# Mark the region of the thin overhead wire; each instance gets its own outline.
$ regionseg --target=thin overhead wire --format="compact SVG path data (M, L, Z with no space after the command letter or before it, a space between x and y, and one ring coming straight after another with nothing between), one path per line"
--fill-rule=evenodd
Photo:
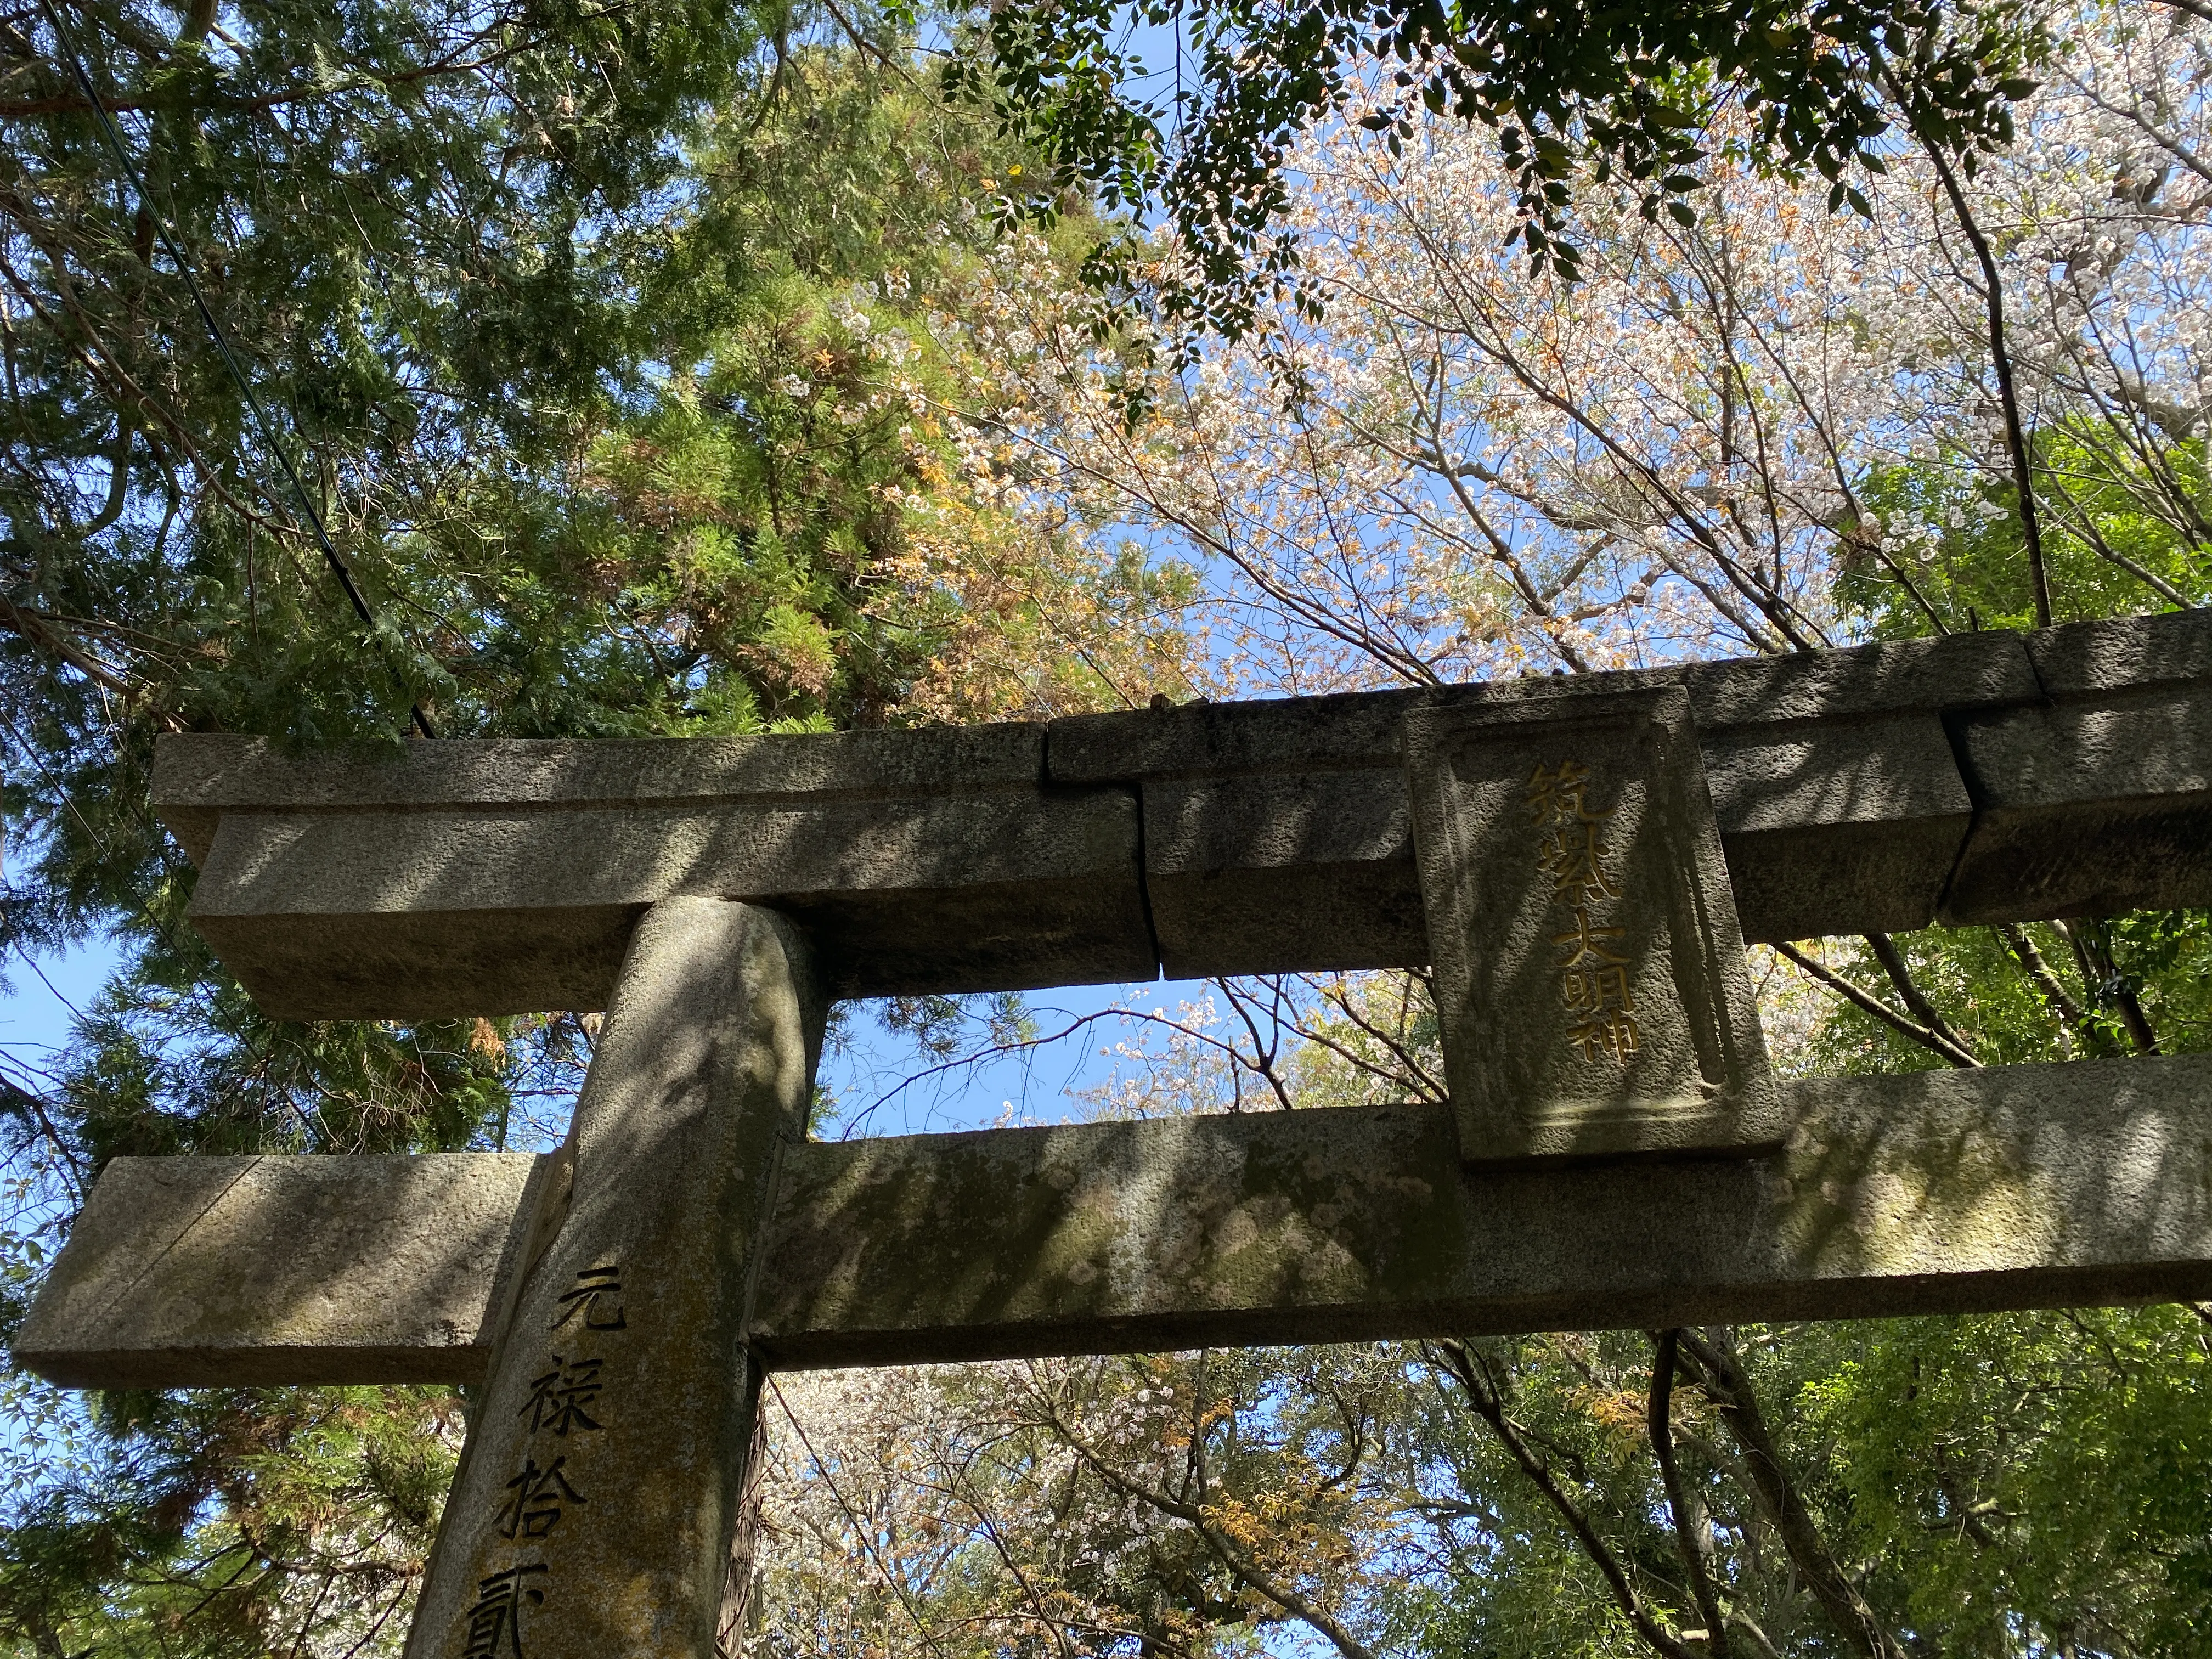
M374 611L330 537L324 518L276 433L197 276L122 142L120 133L91 78L56 0L41 0L41 7L56 34L57 46L94 112L107 148L131 183L164 252L185 281L196 308L222 362L246 403L266 448L274 455L310 526L325 564L336 577L359 619L374 640L378 629ZM409 711L412 725L426 739L437 736L420 704L410 700ZM404 679L387 659L386 665L404 693Z

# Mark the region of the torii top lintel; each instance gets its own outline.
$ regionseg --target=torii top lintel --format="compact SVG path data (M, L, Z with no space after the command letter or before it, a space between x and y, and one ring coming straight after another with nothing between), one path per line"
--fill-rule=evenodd
M155 804L202 870L191 919L270 1013L300 1018L418 1018L602 1006L636 918L659 898L685 894L758 900L799 920L817 942L829 990L840 995L1006 989L1151 977L1416 965L1431 960L1413 852L1403 735L1412 711L1486 708L1674 684L1686 688L1744 938L1752 941L2212 902L2212 617L2195 612L1620 674L1175 708L987 726L737 739L437 741L380 761L330 753L296 757L261 739L204 734L163 738L156 754Z

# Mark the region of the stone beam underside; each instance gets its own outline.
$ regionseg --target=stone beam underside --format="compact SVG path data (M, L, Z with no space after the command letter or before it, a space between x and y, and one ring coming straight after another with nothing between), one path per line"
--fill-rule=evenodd
M671 895L740 898L782 910L808 929L835 996L1013 989L1122 980L1428 965L1431 959L1415 864L1401 736L1411 712L1571 704L1577 694L1680 685L1687 692L1743 937L1755 942L1961 922L2025 921L2212 902L2212 616L2195 612L1635 672L1069 716L1044 724L732 739L440 741L380 756L293 755L260 739L207 733L164 737L157 747L154 799L201 870L190 917L266 1012L286 1018L418 1018L602 1007L636 916Z
M753 1328L770 1364L788 1368L1515 1331L1958 1311L2212 1297L2212 1055L1798 1082L1787 1089L1794 1132L1781 1154L1745 1159L1463 1170L1445 1108L1390 1107L1103 1123L798 1146L788 1152ZM483 1375L491 1332L553 1176L551 1158L460 1153L429 1158L118 1159L102 1180L15 1346L20 1362L71 1386L470 1381Z

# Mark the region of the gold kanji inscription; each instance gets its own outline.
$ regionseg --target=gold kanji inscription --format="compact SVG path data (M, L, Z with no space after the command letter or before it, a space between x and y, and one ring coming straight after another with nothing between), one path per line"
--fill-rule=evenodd
M1620 948L1626 929L1607 923L1594 908L1621 896L1605 861L1610 851L1604 833L1617 808L1592 809L1589 768L1571 760L1561 760L1553 769L1538 765L1527 784L1524 796L1539 835L1539 869L1552 882L1553 900L1569 909L1572 926L1552 939L1562 953L1558 963L1562 1002L1574 1019L1567 1036L1586 1063L1604 1056L1620 1065L1637 1051L1639 1040L1631 985L1632 960Z

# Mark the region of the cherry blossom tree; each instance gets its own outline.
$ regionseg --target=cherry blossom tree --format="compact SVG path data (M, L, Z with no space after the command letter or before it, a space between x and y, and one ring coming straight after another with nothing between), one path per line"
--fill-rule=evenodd
M1748 117L1724 105L1712 113L1711 161L1682 216L1646 220L1636 191L1584 188L1572 208L1584 280L1534 279L1503 247L1518 214L1512 181L1482 135L1437 120L1401 147L1349 120L1297 151L1301 246L1326 307L1316 317L1286 304L1247 343L1214 345L1191 374L1172 379L1153 365L1149 339L1065 279L1042 242L1007 246L940 319L975 343L991 374L965 388L969 471L983 486L1101 527L1121 526L1210 577L1209 649L1194 690L1285 690L1604 666L1850 643L1891 615L1923 633L1997 622L1960 603L1938 544L1971 521L2019 518L2007 491L2000 360L2042 452L2034 489L2061 534L2059 615L2197 603L2203 590L2201 446L2205 370L2207 158L2204 25L2165 7L2130 4L2089 11L2021 117L2022 141L1962 179L1962 219L1933 158L1898 126L1863 213L1836 210L1830 185L1773 170ZM2008 326L1994 356L1975 245L1994 249ZM2125 504L2166 537L2151 558L2128 551L2105 528ZM1936 509L1915 518L1910 478Z

